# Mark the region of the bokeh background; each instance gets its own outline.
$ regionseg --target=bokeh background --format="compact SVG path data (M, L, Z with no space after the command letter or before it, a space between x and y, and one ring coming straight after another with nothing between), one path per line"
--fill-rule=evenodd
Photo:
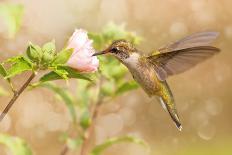
M0 59L3 60L15 54L25 51L28 41L41 44L55 38L58 47L62 47L75 28L81 28L97 32L108 23L124 24L126 29L134 32L143 37L143 41L139 47L144 53L148 52L191 33L200 31L209 30L219 31L221 34L215 45L221 48L222 52L211 59L180 75L169 78L168 82L174 94L179 114L183 123L183 131L179 132L172 123L168 115L164 112L159 104L152 102L142 90L133 91L104 106L98 119L95 131L95 143L99 144L109 137L127 134L135 135L147 141L151 148L151 155L232 155L232 103L232 81L232 43L232 0L142 0L55 0L1 0L1 2L23 3L25 10L22 28L14 40L4 37L7 28L0 19ZM43 89L25 92L20 98L0 126L0 131L24 138L33 149L36 155L56 155L60 153L63 145L58 138L61 133L69 129L71 122L68 112L65 106L54 98L51 92ZM142 147L132 144L120 144L106 150L105 155L144 155L148 154ZM10 97L1 97L0 102L1 110L6 104ZM20 85L25 77L18 77L16 85ZM0 154L10 154L1 147ZM6 83L1 82L2 87L6 87ZM75 154L69 151L70 155Z

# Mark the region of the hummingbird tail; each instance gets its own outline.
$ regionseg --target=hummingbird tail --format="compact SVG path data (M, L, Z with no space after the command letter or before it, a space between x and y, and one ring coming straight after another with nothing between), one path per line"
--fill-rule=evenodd
M166 81L163 81L162 84L160 94L159 96L160 102L163 108L168 112L179 131L183 130L182 129L182 126L180 122L179 115L178 117L177 111L175 105L174 99L171 91Z
M168 103L167 105L162 97L160 97L160 102L163 108L168 112L171 117L171 118L173 121L175 125L178 129L180 132L182 130L182 126L180 122L179 118L175 109L170 109L172 108L168 107Z

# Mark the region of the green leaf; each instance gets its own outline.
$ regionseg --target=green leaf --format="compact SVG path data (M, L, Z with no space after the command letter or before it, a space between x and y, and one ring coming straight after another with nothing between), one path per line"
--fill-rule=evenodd
M65 64L69 59L73 52L73 49L63 49L62 51L58 53L53 62L53 64Z
M3 65L1 63L0 66L0 75L4 77L8 74L7 73Z
M113 96L115 89L115 82L112 80L108 81L107 81L102 84L101 89L101 94L104 96Z
M50 72L41 77L39 81L41 82L45 82L57 80L64 79L62 77L55 72L53 71Z
M30 64L31 67L32 65L32 69L34 67L34 63L27 57L26 56L22 56L22 57L24 60L25 61L29 64Z
M88 104L92 101L90 101L90 93L91 89L89 87L89 83L90 85L89 81L83 80L79 80L77 86L78 84L77 88L77 92L76 95L78 102L78 106L79 104L81 108L83 108L87 109L88 108ZM91 96L91 99L95 98L93 97L95 96Z
M88 36L92 41L93 39L93 44L94 48L98 50L102 50L102 48L104 45L104 39L102 34L90 32L89 31Z
M4 64L0 64L0 75L1 75L5 78L7 75L8 74L6 70L3 65ZM1 95L0 96L6 96L7 92L6 94L6 90L5 92L2 88L0 92ZM8 83L11 85L12 88L11 79L10 78L7 78Z
M17 137L12 137L8 135L4 134L0 134L0 143L8 147L12 153L12 154L17 155L32 155L32 151L31 150L24 140L21 139Z
M71 116L74 123L76 122L76 113L73 99L71 95L68 91L63 88L59 87L54 84L50 83L42 83L44 84L40 84L39 86L47 88L51 90L61 97L61 98L64 102L69 110Z
M66 80L68 79L68 72L66 70L62 69L55 69L54 72L62 78Z
M100 50L101 50L107 46L112 43L112 41L120 39L124 39L129 41L134 44L138 44L141 42L142 38L137 35L133 32L127 31L125 29L125 24L117 25L113 23L109 23L103 28L101 33L97 33L89 32L89 38L93 40L94 45L95 49Z
M102 32L104 36L105 39L108 40L113 40L124 39L127 34L127 32L125 30L125 25L123 24L119 25L115 25L115 24L111 22L112 23L108 23L103 29L103 32Z
M4 17L5 20L9 30L9 37L11 38L15 37L15 35L19 30L21 26L23 13L24 13L24 9L23 5L19 4L10 4L4 3L6 4L0 4L0 15Z
M79 148L81 145L82 143L83 145L83 136L73 137L69 137L68 133L66 132L62 133L59 137L59 139L61 142L65 142L69 149L72 150Z
M18 55L20 56L11 57L7 59L4 63L6 62L7 63L14 63L18 61L18 59L20 59L24 57L22 55Z
M133 80L134 81L125 82L119 86L115 93L115 95L120 95L126 92L139 88L139 85Z
M127 35L127 40L129 40L132 44L137 45L139 45L143 39L143 38L137 35L135 34L137 33L132 32L128 32Z
M67 140L67 146L71 149L73 150L81 146L82 143L83 145L83 139L79 137L77 138L73 138L75 139L69 138Z
M128 72L127 68L121 64L119 65L114 67L114 69L110 72L112 73L109 73L111 77L113 77L115 80L119 80L123 78Z
M7 62L8 62L12 63L11 67L7 70L7 74L8 73L6 77L5 78L5 79L13 77L16 75L21 74L23 72L28 71L33 69L31 65L23 56L18 56L20 57L14 57L7 60Z
M124 78L124 77L128 72L128 71L125 66L124 66L118 62L114 57L113 59L108 62L108 60L104 61L106 60L100 61L101 63L101 67L102 73L106 78L110 79L119 80Z
M141 139L130 136L125 136L123 137L119 137L111 138L107 140L102 144L98 145L92 150L90 155L99 155L105 150L111 146L115 144L123 143L125 142L134 143L140 145L144 147L149 151L149 149L146 143L142 140Z
M80 120L80 124L83 129L87 129L90 125L92 121L91 120L91 115L87 109L86 111L84 111L82 115Z
M30 61L31 60L26 57L21 55L13 57L7 59L4 63L9 63L13 64L19 62L17 61L21 61L21 60L26 62L32 66L34 64Z
M81 73L69 67L65 66L60 66L57 68L59 68L66 71L68 73L67 77L70 78L81 79L91 81L91 77L90 74ZM51 72L50 72L46 74L42 77L40 78L40 82L54 81L55 80L63 79L60 75L53 71Z

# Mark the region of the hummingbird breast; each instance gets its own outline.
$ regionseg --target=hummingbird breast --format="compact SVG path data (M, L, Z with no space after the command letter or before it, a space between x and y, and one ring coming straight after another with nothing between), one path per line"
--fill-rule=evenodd
M144 90L149 96L154 96L159 89L158 84L159 81L156 75L155 71L149 63L145 60L139 56L136 60L136 57L132 58L132 57L129 59L134 59L123 63L128 67L128 68L132 75L134 79Z
M135 70L132 74L135 81L137 81L144 90L149 96L151 96L155 95L158 90L158 83L155 72L154 71L152 68L144 66L138 66L138 68L136 72Z

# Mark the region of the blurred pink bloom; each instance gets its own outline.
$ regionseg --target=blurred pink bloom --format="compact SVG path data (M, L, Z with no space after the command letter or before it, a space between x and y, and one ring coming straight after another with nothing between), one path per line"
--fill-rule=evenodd
M67 49L74 49L73 53L69 59L67 63L68 66L82 72L92 72L97 71L99 65L99 61L96 56L92 56L95 52L94 48L92 46L92 40L89 39L86 31L85 31L81 29L77 29L73 34L69 40L68 44Z

